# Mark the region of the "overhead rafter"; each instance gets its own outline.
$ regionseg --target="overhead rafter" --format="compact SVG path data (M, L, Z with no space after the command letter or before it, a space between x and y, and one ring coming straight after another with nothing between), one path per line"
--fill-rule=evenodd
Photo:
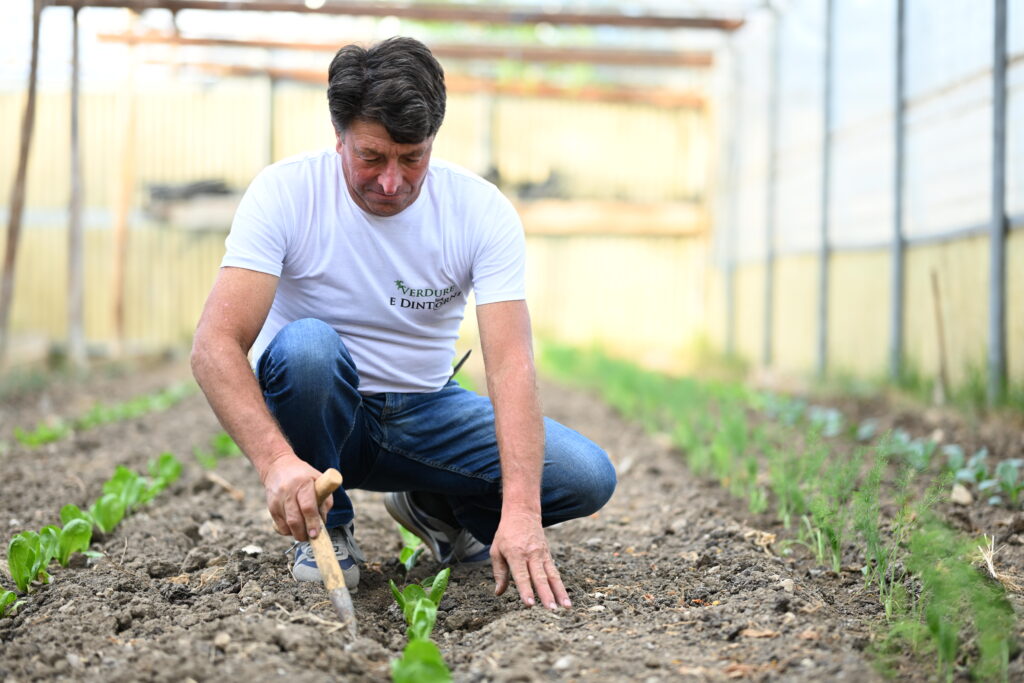
M615 103L645 104L657 107L699 109L706 107L706 99L700 94L669 90L659 90L617 87L567 87L541 83L515 82L504 82L492 79L452 75L445 75L446 86L449 93L487 93L533 97L565 98L580 101L597 101ZM203 62L188 62L157 60L146 60L151 64L169 64L197 69L222 76L263 76L278 80L289 80L327 86L326 70L313 70L260 67Z
M318 9L311 9L301 2L252 0L43 0L49 6L123 8L139 11L159 8L174 11L197 9L228 11L293 12L328 15L371 16L383 17L388 16L425 21L470 22L501 24L529 24L546 23L564 25L602 25L622 27L672 29L682 28L733 31L743 25L743 19L649 14L634 15L608 12L591 12L548 10L529 7L488 7L476 5L442 4L404 4L381 2L329 2Z
M571 47L445 44L430 44L431 52L440 59L504 59L528 62L548 62L605 64L627 66L670 67L710 67L713 63L713 55L709 52L686 52L606 49ZM182 37L164 33L151 32L146 34L99 34L100 41L133 44L163 44L181 46L227 47L297 50L335 53L343 44L359 41L341 41L329 44L270 40Z

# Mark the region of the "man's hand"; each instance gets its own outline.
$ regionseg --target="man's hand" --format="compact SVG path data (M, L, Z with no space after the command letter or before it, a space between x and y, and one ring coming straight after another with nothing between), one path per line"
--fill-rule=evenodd
M518 589L522 601L529 606L535 605L535 595L541 604L551 609L556 609L558 605L569 608L571 603L551 556L539 515L524 513L505 513L502 518L491 545L492 568L496 584L495 595L502 595L508 586L510 574Z
M306 541L318 534L321 524L333 503L331 495L327 497L322 505L318 510L314 483L321 473L292 453L280 455L272 461L263 474L262 478L266 493L267 505L273 520L276 531L283 535L290 535L299 541Z

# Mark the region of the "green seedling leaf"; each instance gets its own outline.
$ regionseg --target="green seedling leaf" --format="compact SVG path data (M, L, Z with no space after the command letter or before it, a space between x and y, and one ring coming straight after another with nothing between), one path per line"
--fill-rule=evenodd
M419 558L426 549L422 542L417 536L400 525L397 525L403 542L403 547L400 553L399 559L407 573L413 568Z
M404 596L398 588L393 580L389 580L389 585L392 593L396 602L402 610L404 615L406 601Z
M437 606L428 599L420 599L414 606L408 623L407 634L409 640L421 639L428 640L435 625L437 614Z
M449 671L437 646L432 641L416 639L410 641L404 649L402 658L392 662L392 680L396 683L449 683L452 679Z
M865 442L869 441L874 437L877 432L879 423L877 419L873 418L867 418L858 425L855 436L858 441Z
M233 440L226 432L222 432L211 438L211 445L215 454L219 457L224 458L236 457L242 455L242 451Z
M9 611L13 612L22 603L18 599L17 595L12 591L6 590L2 590L0 593L0 617L5 616Z
M215 469L218 463L217 457L212 453L205 450L198 446L193 447L193 454L200 466L207 470L211 470Z
M93 528L91 523L81 518L76 518L68 521L60 531L57 559L61 566L67 567L72 553L86 551L91 542Z
M35 539L19 534L12 538L8 547L8 566L10 575L20 593L26 593L30 584L37 574L35 568L39 552L38 535Z
M156 461L151 461L149 467L151 476L155 479L155 485L159 486L158 491L163 489L180 478L183 467L181 462L170 452L165 452L160 455Z
M1024 482L1021 481L1020 471L1023 460L1019 459L1009 459L999 463L996 467L995 471L995 475L1003 492L1009 500L1011 505L1017 506L1021 489L1024 488Z
M120 496L112 493L107 493L100 497L90 508L90 513L97 528L103 533L108 533L114 529L123 518L125 514L125 507L124 502Z
M66 526L71 521L77 519L83 520L93 527L95 522L90 514L82 510L73 504L66 504L61 508L60 517L62 524Z
M964 468L966 461L966 456L962 447L956 444L948 444L943 446L942 451L946 457L948 469L954 472L958 472Z
M429 591L428 598L435 606L439 606L441 600L448 585L451 571L450 568L446 568L433 577L423 582L424 588Z
M148 483L137 473L119 464L115 470L115 474L104 484L103 489L104 494L113 494L119 497L123 503L126 510L134 508L141 502L148 488Z
M39 561L44 568L49 565L50 561L58 555L59 544L60 528L52 525L49 525L42 528L39 533L40 543L40 556Z

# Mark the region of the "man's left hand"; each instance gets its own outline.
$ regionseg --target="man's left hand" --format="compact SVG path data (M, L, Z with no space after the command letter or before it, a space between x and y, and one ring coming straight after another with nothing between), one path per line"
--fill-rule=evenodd
M548 609L556 609L558 605L568 608L572 605L551 556L539 515L524 513L504 513L491 545L492 568L496 584L495 595L501 595L507 589L510 578L516 583L522 601L532 607L537 600Z

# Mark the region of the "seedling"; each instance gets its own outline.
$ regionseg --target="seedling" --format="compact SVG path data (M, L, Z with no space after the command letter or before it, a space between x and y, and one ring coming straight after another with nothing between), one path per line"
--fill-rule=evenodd
M62 567L67 567L72 553L87 551L91 542L93 528L92 524L80 518L69 520L59 532L58 547L56 558Z
M1024 489L1024 481L1021 480L1021 475L1020 470L1024 460L1015 458L1006 460L999 463L995 469L995 476L999 486L1013 507L1018 507L1020 500L1020 494L1022 489Z
M807 415L811 428L817 431L826 437L831 438L841 434L843 423L841 414L837 409L818 406L810 406L807 410Z
M21 603L17 596L13 591L5 590L0 590L0 617L5 616L9 611L14 612Z
M451 675L437 646L429 640L421 639L415 639L409 641L404 650L402 658L392 661L392 682L397 683L449 683L452 679Z
M450 574L450 568L446 568L435 576L427 579L421 584L411 583L400 592L393 580L389 582L393 595L403 612L407 624L411 624L411 618L417 602L421 600L426 600L433 604L435 608L439 605L441 599L447 587Z
M406 622L409 641L401 659L392 662L392 680L401 683L444 682L451 681L451 675L436 645L428 639L436 622L437 608L448 584L450 569L446 568L435 576L427 579L421 584L411 583L400 592L393 580L389 582L394 597L401 609Z
M70 433L71 429L70 425L58 420L53 422L45 423L39 423L33 431L26 431L18 427L14 428L14 436L16 440L24 445L31 447L37 447L44 444L54 442L62 439Z
M417 536L400 525L397 525L403 542L403 546L400 552L399 560L405 569L407 573L412 569L426 548L422 542Z
M126 512L124 499L115 493L106 493L90 506L89 513L96 528L103 533L110 533L123 518Z
M954 473L964 468L966 461L966 456L962 447L957 444L946 444L941 449L946 458L946 468Z
M859 442L868 442L874 437L878 429L879 421L874 418L868 418L861 422L856 428L855 437Z
M30 584L37 580L47 584L51 577L45 569L52 557L46 555L41 545L39 533L31 531L25 531L11 538L8 548L8 565L11 576L20 592L27 594Z
M149 471L154 480L153 485L157 493L161 491L180 477L183 469L181 462L172 454L168 452L164 452L154 461L150 461L149 466Z
M956 480L966 483L978 484L988 479L988 474L987 463L988 453L987 448L981 448L968 459L965 465L956 471L955 476Z

